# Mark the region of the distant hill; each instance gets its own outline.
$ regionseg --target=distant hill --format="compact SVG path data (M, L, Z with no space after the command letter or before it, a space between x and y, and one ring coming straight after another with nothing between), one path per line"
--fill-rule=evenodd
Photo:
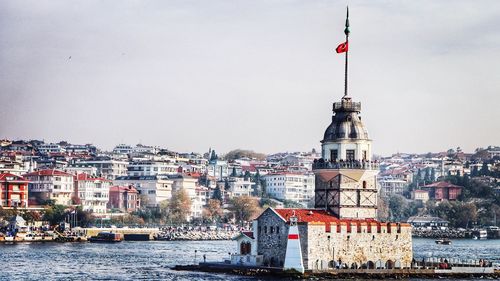
M265 160L266 158L266 154L260 153L255 152L250 150L236 149L231 151L230 151L223 156L224 159L230 161L228 160L233 160L243 158L247 158L259 160Z

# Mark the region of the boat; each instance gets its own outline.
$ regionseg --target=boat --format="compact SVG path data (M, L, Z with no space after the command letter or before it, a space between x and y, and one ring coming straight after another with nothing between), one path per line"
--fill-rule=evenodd
M441 238L443 239L439 239L435 240L435 242L436 244L449 245L451 244L451 240L447 238Z
M123 241L123 237L120 233L106 232L99 232L97 236L91 236L88 240L89 242L98 243L114 243Z
M481 230L477 230L473 231L473 236L471 237L475 240L478 240L487 239L487 231L483 229L479 229Z
M5 238L4 236L4 241L9 242L13 242L15 239L15 237L13 236L6 236Z

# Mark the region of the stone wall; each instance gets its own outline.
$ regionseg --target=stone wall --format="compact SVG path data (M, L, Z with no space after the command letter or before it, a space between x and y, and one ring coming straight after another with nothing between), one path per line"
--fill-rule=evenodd
M351 267L354 262L357 267L363 266L372 267L404 267L409 266L413 257L412 248L411 227L406 224L398 224L394 223L390 224L372 222L357 224L352 222L350 227L345 223L338 224L332 223L328 228L324 223L308 224L308 247L306 269L326 269L333 266L335 261L340 261Z
M263 265L282 266L285 258L288 230L288 226L283 219L276 214L270 207L257 219L257 233L253 234L257 236L257 243L258 255L263 255Z

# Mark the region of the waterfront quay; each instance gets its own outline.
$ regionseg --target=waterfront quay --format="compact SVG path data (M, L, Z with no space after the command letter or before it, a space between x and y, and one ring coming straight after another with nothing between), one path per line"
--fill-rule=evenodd
M222 273L247 276L269 276L285 278L289 277L296 278L313 278L322 280L341 279L390 279L413 278L429 279L454 278L460 279L463 278L500 278L500 272L491 267L483 267L466 264L457 265L448 269L439 269L439 263L428 264L428 267L412 268L382 269L341 269L313 270L307 271L302 274L295 271L286 271L282 268L237 266L221 263L201 263L196 265L176 266L172 269L180 271L197 271L217 273Z
M102 232L114 233L121 234L125 241L141 241L164 240L173 241L182 240L187 241L224 240L230 240L239 234L240 229L224 228L214 228L199 226L195 227L191 226L164 226L162 227L153 227L141 228L123 227L119 228L115 227L107 227L103 228L97 227L86 228L76 227L70 230L64 231L57 231L57 228L53 230L18 233L14 236L6 236L0 233L0 243L40 242L87 242L89 237L96 236Z

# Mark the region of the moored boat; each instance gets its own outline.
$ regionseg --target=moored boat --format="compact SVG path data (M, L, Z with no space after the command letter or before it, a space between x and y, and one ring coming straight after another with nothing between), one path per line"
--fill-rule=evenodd
M114 243L123 241L123 237L120 233L106 232L99 232L97 236L93 236L88 239L90 241L88 242L101 243Z
M447 238L441 238L443 239L439 239L435 240L435 242L436 244L449 245L451 244L451 240Z

